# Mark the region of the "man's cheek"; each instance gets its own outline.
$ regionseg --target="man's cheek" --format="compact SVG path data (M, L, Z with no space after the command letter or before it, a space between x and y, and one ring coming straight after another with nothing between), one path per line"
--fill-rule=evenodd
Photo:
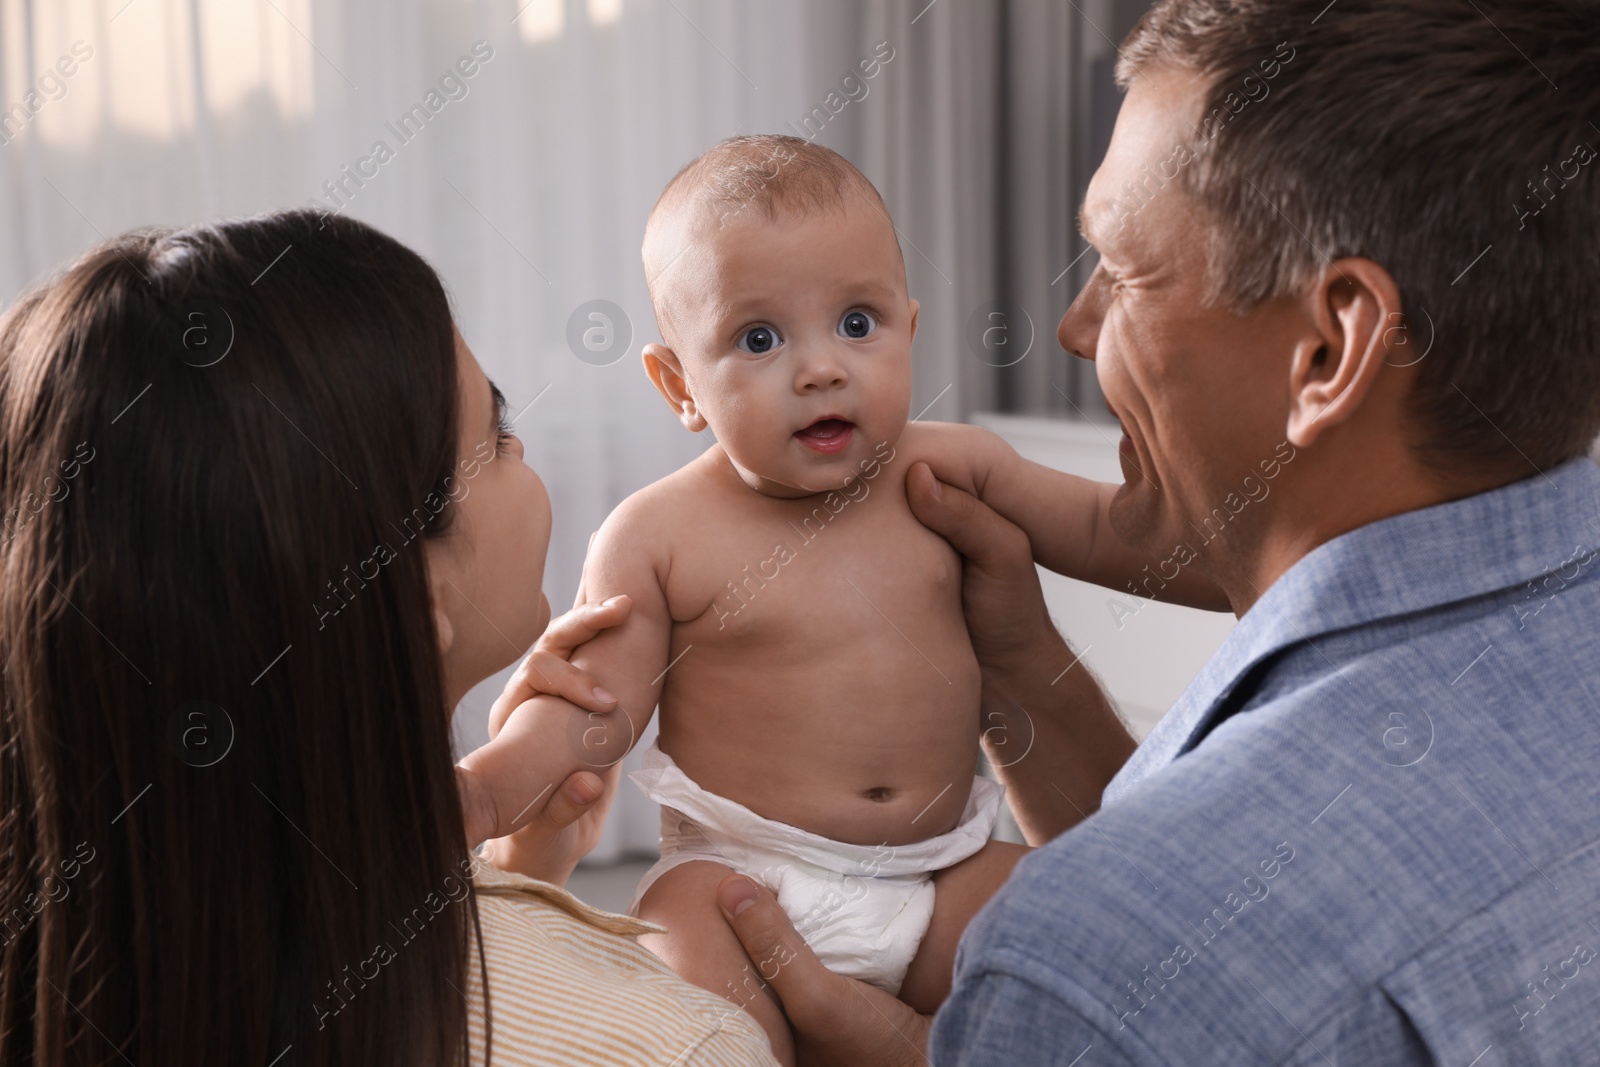
M1108 404L1114 409L1120 420L1123 416L1123 405L1120 400L1122 385L1117 371L1112 360L1098 356L1094 364L1097 383Z
M1096 379L1108 403L1125 422L1131 413L1130 408L1137 400L1138 392L1134 380L1137 369L1117 330L1103 329L1098 339L1094 364Z

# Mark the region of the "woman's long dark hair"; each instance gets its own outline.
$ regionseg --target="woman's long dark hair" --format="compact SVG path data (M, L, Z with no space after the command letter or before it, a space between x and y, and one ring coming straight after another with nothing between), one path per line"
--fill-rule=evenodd
M447 296L429 265L397 242L356 221L292 212L116 239L95 249L0 319L0 819L0 1061L9 1064L445 1064L460 1061L466 1046L465 982L477 912L463 877L468 865L421 540L443 533L451 508L416 530L457 457L457 365Z

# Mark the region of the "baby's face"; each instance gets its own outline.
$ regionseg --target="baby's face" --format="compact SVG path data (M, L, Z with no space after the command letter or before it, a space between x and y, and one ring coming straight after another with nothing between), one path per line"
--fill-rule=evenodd
M896 441L906 424L911 396L910 354L918 304L907 296L902 262L892 226L882 212L862 198L851 198L845 209L767 219L757 210L701 229L662 297L672 302L666 313L689 394L748 485L771 496L799 496L841 487L883 443Z

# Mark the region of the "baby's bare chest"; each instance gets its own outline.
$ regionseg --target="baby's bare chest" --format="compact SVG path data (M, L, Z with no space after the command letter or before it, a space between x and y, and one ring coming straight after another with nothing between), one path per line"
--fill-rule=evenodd
M758 500L752 508L723 503L706 508L690 537L675 539L667 594L675 625L675 645L690 641L707 647L736 643L749 653L825 654L830 649L862 647L882 641L919 640L937 650L966 636L960 613L960 558L945 541L922 526L909 511L900 485L884 485L856 500L837 493L798 502Z

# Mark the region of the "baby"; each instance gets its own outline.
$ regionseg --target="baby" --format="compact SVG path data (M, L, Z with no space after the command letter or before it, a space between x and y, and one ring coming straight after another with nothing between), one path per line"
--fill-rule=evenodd
M521 704L489 747L535 793L586 762L598 767L618 760L660 705L660 734L634 778L663 808L661 859L642 881L633 909L668 932L641 939L685 977L745 1005L767 1028L780 1059L793 1060L789 1033L777 1003L749 978L748 959L716 908L714 885L735 870L768 884L822 962L932 1011L947 992L958 933L1015 862L1019 848L988 842L1002 802L1000 786L978 775L980 676L962 616L960 556L911 514L904 489L907 469L926 460L944 481L971 491L1029 533L1037 560L1056 571L1119 586L1149 561L1095 531L1113 490L1024 461L994 435L973 427L908 421L918 303L909 297L896 233L875 187L837 153L794 137L730 138L688 166L668 184L650 218L642 251L662 339L642 351L647 374L685 427L717 439L697 460L622 502L594 537L585 567L582 598L632 597L632 616L583 647L575 659L617 695L621 715L610 726L549 695ZM479 771L501 783L503 776L479 756Z

